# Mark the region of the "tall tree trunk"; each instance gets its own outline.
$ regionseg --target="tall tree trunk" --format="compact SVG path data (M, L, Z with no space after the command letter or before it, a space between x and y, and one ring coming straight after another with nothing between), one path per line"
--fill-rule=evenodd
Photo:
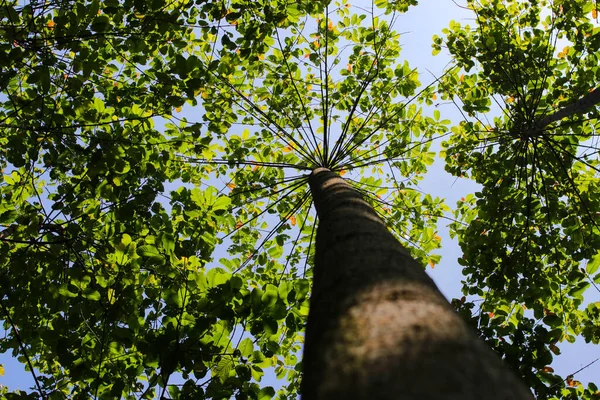
M319 219L317 235L313 287L306 333L303 367L302 400L403 399L452 399L461 400L532 399L530 392L502 363L498 357L473 333L453 310L423 269L392 235L370 205L338 175L323 167L312 171L309 181Z

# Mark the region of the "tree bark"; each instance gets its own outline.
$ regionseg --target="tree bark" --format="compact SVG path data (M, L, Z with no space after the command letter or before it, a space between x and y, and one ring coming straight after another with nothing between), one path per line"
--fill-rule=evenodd
M539 129L543 129L550 124L575 114L581 114L585 112L600 103L600 88L596 88L581 98L568 104L556 112L541 119L538 124Z
M317 234L313 285L306 333L303 365L302 400L405 399L454 399L459 400L534 399L529 391L487 346L472 332L454 311L425 272L387 229L384 223L368 203L338 175L323 167L312 171L309 182L319 219Z

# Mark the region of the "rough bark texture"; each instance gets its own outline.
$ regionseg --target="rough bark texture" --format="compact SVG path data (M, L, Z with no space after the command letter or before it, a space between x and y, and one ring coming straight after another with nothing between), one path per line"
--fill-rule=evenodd
M310 185L319 218L317 235L313 287L306 335L303 367L302 400L403 399L452 399L461 400L532 399L530 392L501 362L499 358L471 331L453 310L425 272L393 236L368 203L337 174L320 167L310 175Z

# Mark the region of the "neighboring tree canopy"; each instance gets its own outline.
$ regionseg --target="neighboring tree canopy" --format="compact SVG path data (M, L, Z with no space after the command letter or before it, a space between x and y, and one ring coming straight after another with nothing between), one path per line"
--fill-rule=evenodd
M520 1L516 0L467 1L475 19L472 27L453 22L433 43L434 53L446 48L454 60L446 72L429 85L421 85L416 70L400 57L400 34L393 30L394 23L416 0L375 0L373 4L315 1L94 1L12 2L1 3L0 9L0 138L0 317L8 334L0 342L0 352L10 351L30 369L36 385L27 393L0 388L6 398L279 398L297 398L302 370L301 355L312 273L316 219L308 186L308 173L319 165L331 169L364 194L395 235L424 267L440 263L438 221L447 222L461 245L465 296L451 303L540 399L594 399L600 394L593 382L586 387L570 376L557 376L550 365L563 346L579 337L596 344L600 341L600 302L584 301L584 295L600 292L600 197L598 129L600 29L597 24L598 6L593 0ZM453 207L416 189L438 152L456 179L474 179L482 188ZM463 121L447 121L433 102L453 102L464 115ZM278 390L264 384L265 371L281 380Z

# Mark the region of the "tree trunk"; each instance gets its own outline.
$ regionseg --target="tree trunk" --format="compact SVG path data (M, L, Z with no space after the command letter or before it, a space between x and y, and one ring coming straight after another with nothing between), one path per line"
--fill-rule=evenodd
M318 225L312 295L305 340L302 389L302 400L405 399L507 400L534 399L529 391L485 344L473 333L453 310L423 269L392 235L370 205L338 175L323 167L312 171L309 181L319 219Z
M544 129L548 125L552 123L573 115L576 114L582 114L590 109L600 103L600 88L596 88L581 98L568 104L556 112L545 117L539 121L538 126L540 129Z

